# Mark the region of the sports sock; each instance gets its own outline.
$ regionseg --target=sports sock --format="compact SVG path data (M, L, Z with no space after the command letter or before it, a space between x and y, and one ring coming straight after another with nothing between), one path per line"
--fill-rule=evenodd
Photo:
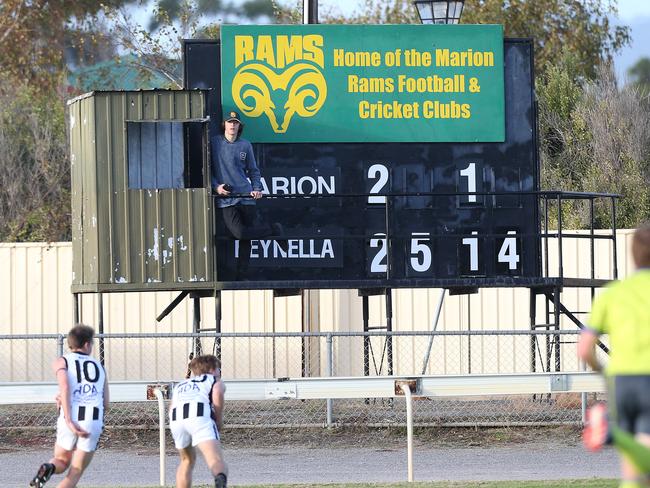
M227 476L223 473L219 473L215 478L215 488L227 488Z
M51 463L44 463L40 466L36 475L31 482L29 486L36 487L41 487L49 480L51 476L55 471L55 465Z

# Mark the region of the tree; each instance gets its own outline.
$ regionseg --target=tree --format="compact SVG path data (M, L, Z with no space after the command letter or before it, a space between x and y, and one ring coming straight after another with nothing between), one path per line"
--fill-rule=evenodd
M92 18L102 9L102 4L93 0L77 0L73 2L62 0L3 0L0 4L0 72L10 79L26 81L44 91L53 89L60 83L64 67L64 54L68 46L75 41L75 32L81 32L84 25L92 25ZM104 4L111 6L121 5L125 0L107 0Z
M162 12L165 12L167 18L172 22L183 21L183 17L186 16L188 11L192 10L205 19L209 24L211 19L221 24L227 17L251 19L255 19L261 17L272 19L274 14L274 9L272 1L268 0L247 0L236 6L231 2L225 3L221 0L157 0L155 11ZM149 32L154 32L161 27L165 22L154 12L149 21L148 28Z
M39 89L24 83L6 83L0 95L0 191L0 238L4 241L47 241L68 240L70 236L70 184L68 151L64 115L64 104L57 98L41 93Z
M570 59L549 68L538 88L540 115L542 188L605 193L615 193L623 195L618 204L617 223L619 227L635 227L650 216L650 114L642 101L643 97L635 86L617 87L615 75L610 65L598 69L594 80L580 82L573 78L573 70ZM566 227L583 228L589 225L589 206L570 202L565 205L563 217ZM610 202L600 200L595 207L596 226L601 227L610 225Z
M596 75L598 68L611 62L614 54L630 42L629 27L613 25L610 19L617 13L615 0L608 2L595 0L467 0L461 21L465 23L490 23L503 24L505 28L505 35L509 37L531 37L535 44L535 62L537 75L543 74L560 60L565 52L576 53L577 57L573 67L575 71L572 76L593 79Z
M129 63L139 69L144 77L149 73L154 72L168 79L168 88L182 88L181 52L183 39L202 38L218 38L221 24L229 17L235 19L265 17L272 17L274 10L272 2L268 0L248 0L236 7L218 0L159 0L155 2L146 29L133 19L128 10L123 6L105 8L105 13L111 22L110 37L116 41L121 51L132 55L139 61ZM141 1L142 5L150 2Z
M628 69L628 74L633 85L635 85L640 91L646 95L650 95L650 58L644 57L636 62L633 66Z
M96 33L97 19L103 5L93 0L79 0L72 2L61 0L3 0L0 4L0 189L0 237L4 240L52 240L69 239L70 232L69 164L63 99L66 95L61 89L65 86L66 72L66 58L80 62L91 59L96 53L110 51L111 42L101 42ZM107 0L106 5L118 6L129 0Z
M130 54L132 61L128 63L140 72L142 77L154 72L168 80L167 88L182 89L182 80L180 66L182 40L186 38L193 38L196 32L200 16L192 5L183 4L184 10L180 13L176 12L180 20L174 23L165 10L154 10L153 15L159 25L155 34L141 26L124 7L106 9L105 13L111 25L109 31L121 51Z

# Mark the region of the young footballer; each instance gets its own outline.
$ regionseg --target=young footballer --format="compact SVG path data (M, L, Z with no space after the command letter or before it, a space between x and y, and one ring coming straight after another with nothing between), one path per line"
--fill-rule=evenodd
M192 376L174 387L170 410L170 429L181 458L176 477L176 488L187 488L191 487L193 469L196 459L195 447L201 452L214 478L215 488L227 488L227 468L223 459L219 433L223 425L223 411L225 386L221 380L220 362L214 355L202 355L192 359L189 365Z
M103 428L103 416L109 402L109 392L106 374L102 365L90 355L93 348L94 329L85 325L77 325L70 330L67 337L70 352L59 358L52 364L59 387L57 399L60 411L57 423L57 434L53 458L47 463L41 465L30 486L39 488L43 487L53 474L60 474L68 470L66 476L56 487L61 488L72 488L76 486L84 471L91 461Z

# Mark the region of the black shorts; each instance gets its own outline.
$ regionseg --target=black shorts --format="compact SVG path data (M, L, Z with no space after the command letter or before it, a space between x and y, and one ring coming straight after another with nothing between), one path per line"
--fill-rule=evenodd
M613 377L613 393L612 397L614 404L614 408L610 408L612 419L621 429L632 434L641 433L650 434L650 375L622 375Z
M259 239L273 235L272 227L266 223L257 223L257 217L258 217L256 205L248 205L240 204L222 208L222 213L225 225L234 238L240 240L248 240Z

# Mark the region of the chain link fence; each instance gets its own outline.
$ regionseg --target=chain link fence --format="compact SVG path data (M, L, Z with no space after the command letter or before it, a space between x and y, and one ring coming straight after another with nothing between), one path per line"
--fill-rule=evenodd
M94 355L103 358L110 381L146 381L152 383L178 381L186 376L190 354L215 353L221 357L223 380L266 379L330 376L374 376L465 375L584 371L576 355L577 331L543 331L476 331L329 333L163 334L108 334L96 336ZM506 425L544 425L581 422L584 403L596 398L596 394L541 394L446 398L418 398L414 403L414 425L427 426ZM64 351L64 335L25 335L21 336L0 336L0 382L54 382L50 363ZM229 427L310 427L326 425L327 400L277 400L273 401L231 401L226 403L225 422ZM333 418L336 425L375 426L404 425L405 409L401 402L390 399L346 400L332 400ZM47 405L0 405L0 428L49 427L55 425L56 409L54 403ZM136 428L155 428L158 423L157 402L112 403L106 417L106 426ZM607 356L599 349L601 361L606 362Z

